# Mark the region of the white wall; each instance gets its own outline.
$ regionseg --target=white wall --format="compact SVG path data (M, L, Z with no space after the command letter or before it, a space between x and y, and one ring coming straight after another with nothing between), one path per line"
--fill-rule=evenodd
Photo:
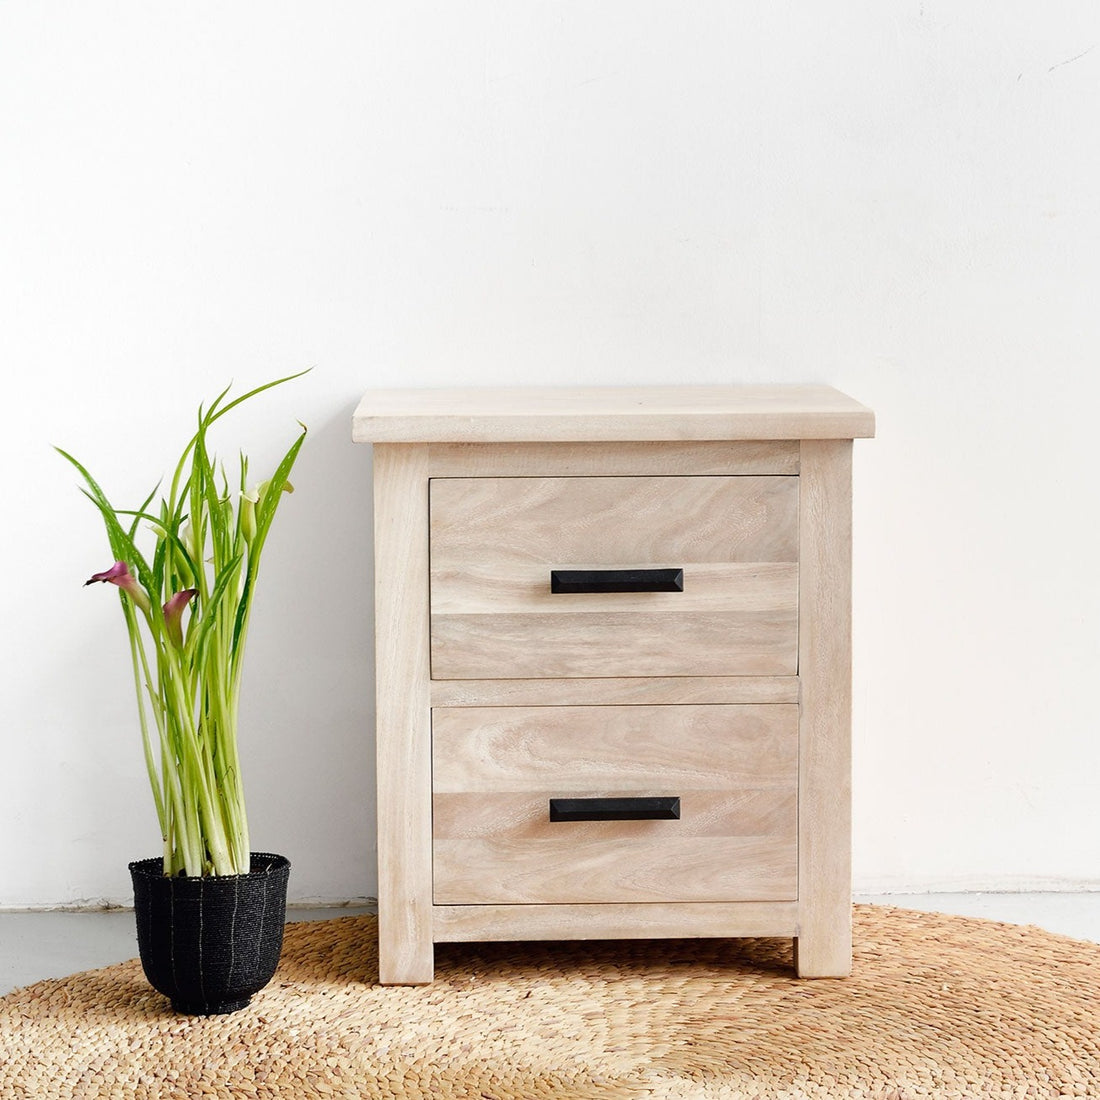
M231 379L247 386L312 363L316 370L241 418L241 439L257 463L271 460L304 419L312 433L270 545L251 646L243 730L255 846L287 852L294 864L292 898L347 898L374 894L368 449L349 443L350 411L366 385L829 381L877 409L880 438L857 445L855 873L859 888L1100 886L1100 725L1091 701L1100 625L1094 433L1100 278L1100 15L1093 0L754 2L199 3L6 1L0 9L0 345L5 365L0 728L0 907L127 899L126 860L157 852L157 837L138 750L122 623L112 593L80 584L110 559L96 517L50 443L74 449L120 501L138 502L189 434L194 407Z

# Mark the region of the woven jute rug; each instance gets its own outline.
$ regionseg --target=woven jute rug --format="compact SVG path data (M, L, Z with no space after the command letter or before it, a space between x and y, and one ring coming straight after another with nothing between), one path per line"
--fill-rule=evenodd
M899 1100L921 1097L1015 1098L1100 1097L1100 945L1077 942L1029 927L862 905L855 910L855 970L849 980L799 981L792 976L790 941L669 941L439 946L436 982L427 988L377 986L375 918L356 917L288 926L283 961L272 984L236 1015L206 1018L173 1016L165 999L148 988L136 961L20 989L0 1001L0 1098L104 1097L197 1100L212 1098L416 1097L449 1098L843 1098Z

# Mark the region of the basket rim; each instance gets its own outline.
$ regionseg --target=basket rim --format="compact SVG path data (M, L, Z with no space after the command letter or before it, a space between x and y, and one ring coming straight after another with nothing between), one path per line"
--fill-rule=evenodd
M257 879L269 877L273 874L290 870L290 861L282 854L262 852L250 852L250 859L253 869L247 873L238 875L217 875L189 876L182 874L175 876L164 876L163 871L163 857L157 856L130 862L128 868L132 876L153 880L164 880L177 882L222 881ZM257 868L255 864L261 860L267 860L266 866Z

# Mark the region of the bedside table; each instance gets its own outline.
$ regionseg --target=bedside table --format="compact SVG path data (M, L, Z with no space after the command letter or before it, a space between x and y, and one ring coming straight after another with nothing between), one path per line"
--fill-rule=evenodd
M845 976L850 970L850 600L852 439L875 433L871 410L824 386L380 390L366 393L355 412L353 439L373 443L380 980L388 985L431 982L436 941L768 936L794 938L799 976Z

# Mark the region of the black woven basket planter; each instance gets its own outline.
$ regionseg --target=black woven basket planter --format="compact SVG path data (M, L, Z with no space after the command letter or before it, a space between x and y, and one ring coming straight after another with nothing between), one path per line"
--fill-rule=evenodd
M176 1012L194 1015L211 1015L231 1012L247 1006L252 995L268 984L274 974L281 954L290 863L280 855L252 853L249 875L165 878L160 857L129 864L133 884L138 945L144 971L152 987L169 997Z

